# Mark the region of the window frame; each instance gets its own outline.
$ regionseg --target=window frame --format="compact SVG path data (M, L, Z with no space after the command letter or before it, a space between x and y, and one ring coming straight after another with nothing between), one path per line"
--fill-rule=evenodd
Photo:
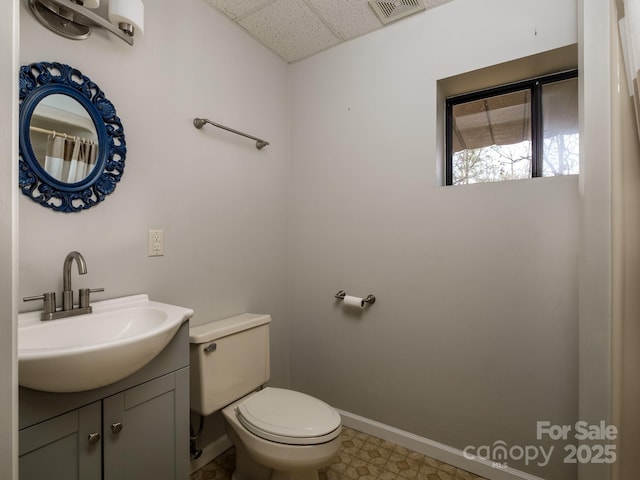
M544 134L543 130L542 91L544 85L574 78L578 78L578 68L536 77L530 79L507 84L449 97L445 99L445 186L454 186L453 181L453 107L459 104L486 99L492 97L529 89L531 98L531 135L532 149L531 178L542 177L543 165L543 146ZM480 182L484 183L495 183L493 182Z

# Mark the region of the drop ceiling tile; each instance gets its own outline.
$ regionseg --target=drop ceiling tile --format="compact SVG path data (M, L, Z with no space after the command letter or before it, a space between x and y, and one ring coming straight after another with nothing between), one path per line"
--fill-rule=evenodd
M303 1L277 0L239 20L238 23L259 41L278 54L288 62L301 59L323 50L339 43L340 39L335 36L312 10Z
M204 0L219 10L228 17L232 19L235 19L241 16L259 8L274 0Z
M323 20L330 25L333 31L344 40L348 40L372 31L383 26L377 17L369 5L367 0L353 0L346 2L343 0L306 0L316 11Z
M367 0L204 0L246 30L258 41L272 50L288 62L292 62L312 55L344 41L363 35L382 27L382 23L374 13ZM423 0L426 11L454 0ZM397 0L387 0L393 2Z

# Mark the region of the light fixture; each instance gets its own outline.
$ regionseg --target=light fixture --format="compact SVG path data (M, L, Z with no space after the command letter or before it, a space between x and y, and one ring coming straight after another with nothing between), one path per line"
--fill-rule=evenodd
M54 32L69 39L80 40L86 39L91 33L92 29L97 27L106 29L132 46L134 34L143 33L144 25L144 6L141 0L110 0L108 7L109 21L90 10L99 6L100 0L48 0L29 0L30 8L34 15L45 27Z

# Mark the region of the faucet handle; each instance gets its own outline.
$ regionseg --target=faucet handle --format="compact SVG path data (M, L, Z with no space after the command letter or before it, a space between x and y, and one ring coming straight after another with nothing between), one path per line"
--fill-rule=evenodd
M79 308L85 308L89 307L90 303L90 293L103 292L105 288L99 288L91 289L87 288L79 289Z
M48 292L41 295L36 296L24 297L23 301L27 302L28 301L43 300L43 315L53 313L56 311L56 307L55 292Z

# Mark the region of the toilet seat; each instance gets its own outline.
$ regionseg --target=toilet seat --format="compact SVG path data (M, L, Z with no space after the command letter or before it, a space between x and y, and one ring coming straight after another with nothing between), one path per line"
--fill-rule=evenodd
M244 427L252 433L264 439L275 442L292 445L314 445L327 442L337 437L340 433L341 418L337 411L323 401L299 392L277 388L268 387L244 399L238 405L236 411L237 418Z

